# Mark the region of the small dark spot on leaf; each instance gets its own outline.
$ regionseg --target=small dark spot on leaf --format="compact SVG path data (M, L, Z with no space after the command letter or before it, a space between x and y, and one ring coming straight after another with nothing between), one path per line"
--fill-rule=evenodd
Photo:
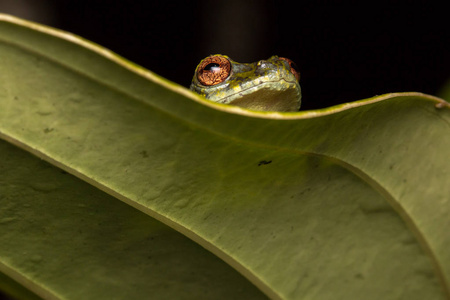
M53 131L55 129L53 128L45 128L44 131L44 133L49 133Z
M410 237L407 237L399 241L404 245L415 245L417 244L417 240L412 236L408 236Z
M52 112L48 111L38 111L37 114L41 116L47 116L52 114Z
M75 97L71 97L70 99L69 97L69 101L76 103L81 103L82 101L82 99L80 98Z
M270 164L272 161L272 160L269 161L263 160L259 162L258 165L258 166Z
M149 157L148 153L146 153L148 152L144 150L140 152L141 156L144 158L145 158Z
M364 279L364 277L361 273L357 273L355 276L355 278L360 279Z
M365 203L366 204L363 203L359 205L359 207L364 214L373 214L388 213L392 213L392 209L391 206L384 203L382 204L377 204L369 203L371 204Z

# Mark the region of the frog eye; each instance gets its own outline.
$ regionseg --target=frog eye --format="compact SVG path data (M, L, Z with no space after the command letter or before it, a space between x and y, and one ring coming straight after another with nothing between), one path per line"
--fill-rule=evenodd
M222 56L209 56L202 61L198 67L197 72L197 77L200 83L206 86L210 86L215 85L221 83L226 80L229 76L231 71L231 65L230 61L226 58Z
M298 68L296 64L291 60L287 58L281 57L279 57L280 60L284 60L287 61L290 67L290 70L293 75L294 75L298 82L300 79L300 73Z

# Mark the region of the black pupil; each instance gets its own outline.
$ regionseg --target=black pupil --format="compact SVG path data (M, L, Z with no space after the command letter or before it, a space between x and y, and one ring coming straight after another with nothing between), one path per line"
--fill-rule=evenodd
M209 64L205 66L204 70L207 71L211 71L215 72L219 71L220 67L220 65L216 63L209 63Z

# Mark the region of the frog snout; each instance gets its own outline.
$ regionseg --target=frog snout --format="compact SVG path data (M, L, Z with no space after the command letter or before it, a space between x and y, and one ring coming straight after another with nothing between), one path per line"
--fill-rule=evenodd
M274 63L264 60L260 60L256 65L255 74L258 76L265 76L279 69L278 68Z

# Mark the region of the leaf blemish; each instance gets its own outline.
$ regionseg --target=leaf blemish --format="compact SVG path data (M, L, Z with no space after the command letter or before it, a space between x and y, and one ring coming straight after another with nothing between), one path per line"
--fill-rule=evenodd
M270 164L272 161L272 160L269 161L263 160L259 162L258 165L258 166Z

